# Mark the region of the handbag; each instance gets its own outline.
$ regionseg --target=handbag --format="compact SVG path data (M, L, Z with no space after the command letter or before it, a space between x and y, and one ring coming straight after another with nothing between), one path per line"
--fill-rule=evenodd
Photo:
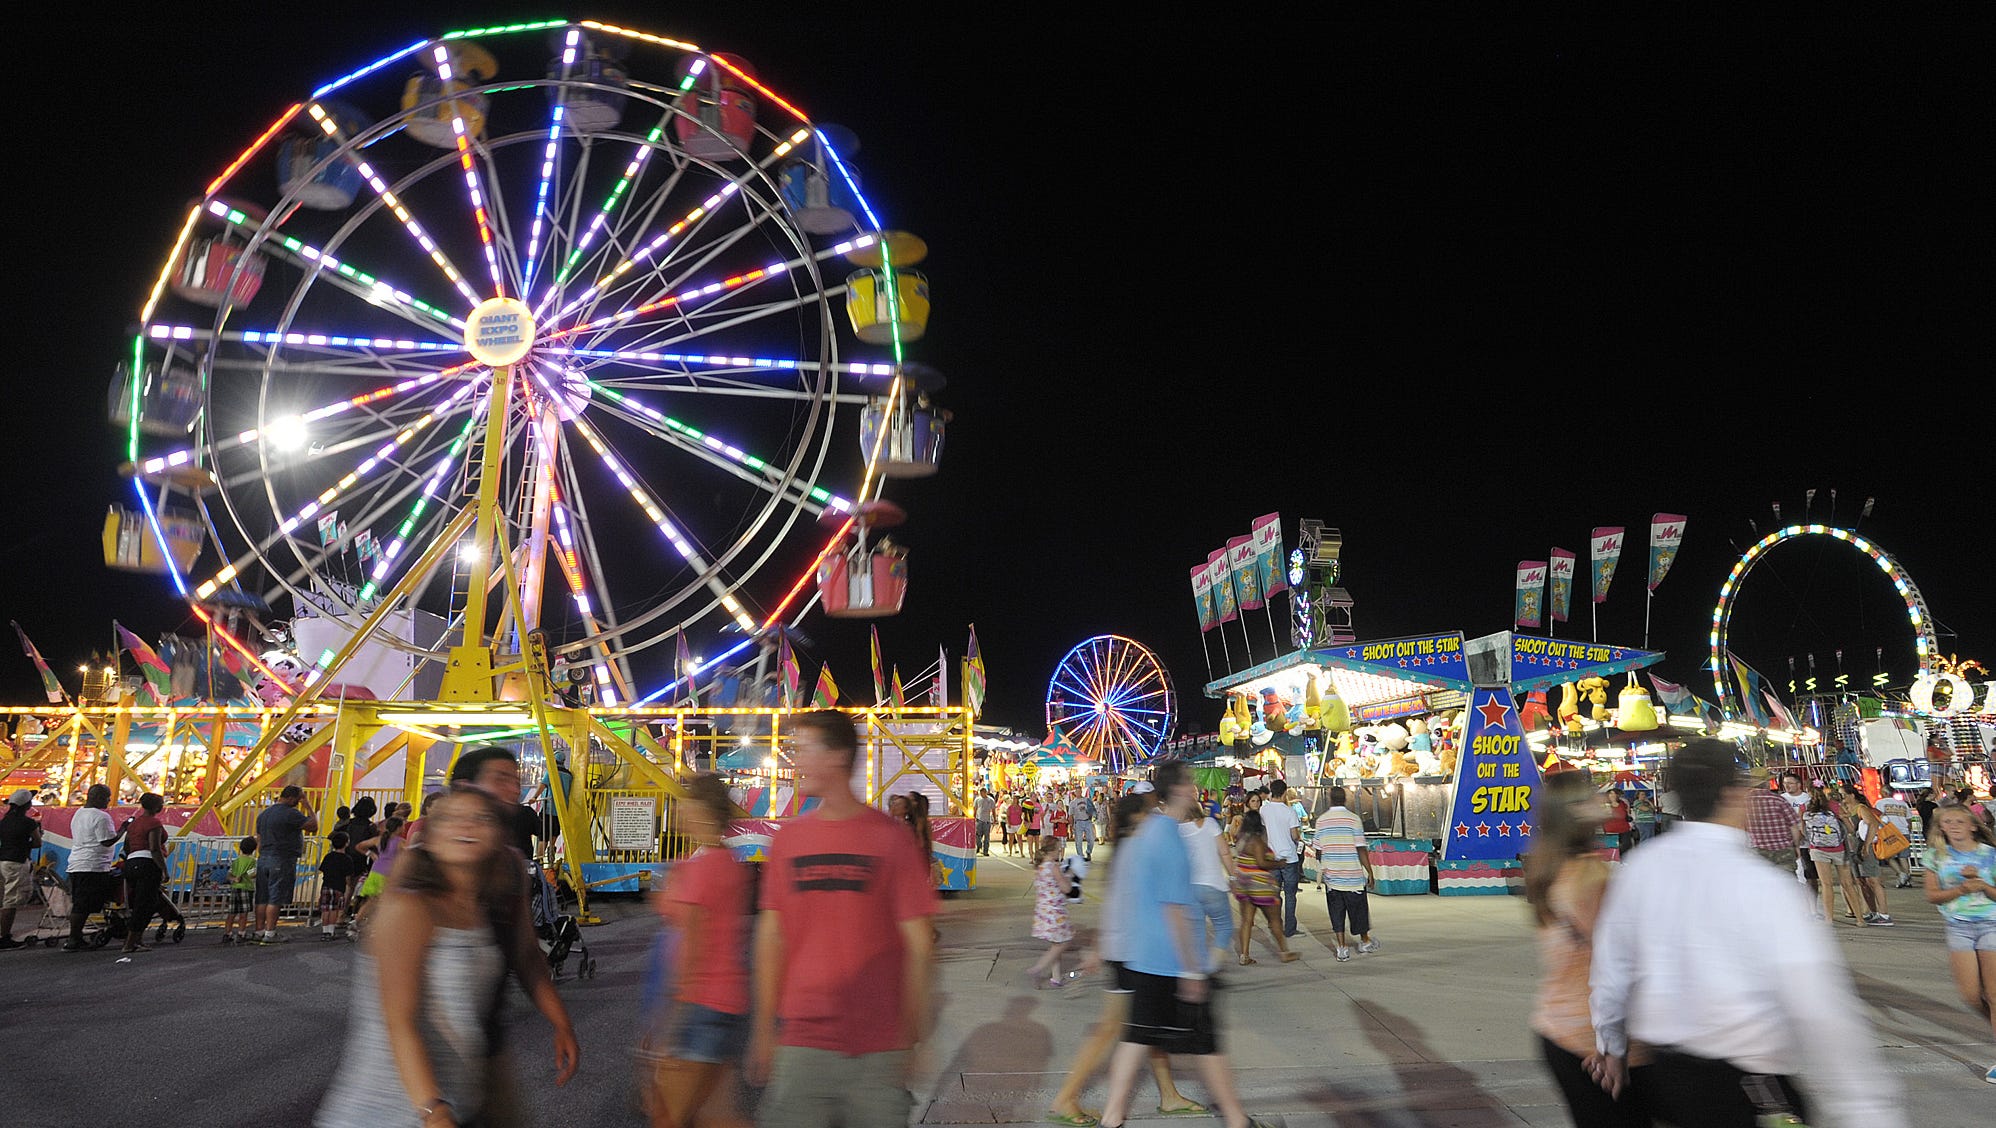
M1910 841L1905 834L1890 822L1882 822L1871 844L1872 851L1875 857L1881 861L1888 860L1910 849Z

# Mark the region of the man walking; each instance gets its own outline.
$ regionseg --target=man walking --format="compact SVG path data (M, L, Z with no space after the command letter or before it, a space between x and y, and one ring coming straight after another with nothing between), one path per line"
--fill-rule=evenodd
M0 950L12 950L24 946L24 942L14 939L11 931L18 909L27 903L33 886L30 857L42 844L41 825L28 812L35 798L31 789L19 789L11 794L0 817Z
M1252 1128L1256 1124L1242 1109L1228 1060L1221 1052L1202 945L1199 902L1193 886L1191 863L1177 823L1188 818L1197 795L1187 767L1172 761L1155 768L1153 780L1162 804L1145 818L1134 835L1118 844L1111 894L1115 904L1104 909L1119 915L1124 931L1125 976L1131 987L1128 1017L1111 1061L1107 1102L1099 1121L1103 1128L1119 1128L1126 1123L1134 1080L1156 1046L1170 1053L1194 1055L1211 1100L1229 1128Z
M287 785L281 791L276 803L259 814L255 825L259 846L255 886L256 940L265 945L289 942L287 937L278 936L277 929L281 909L291 902L298 864L304 851L304 834L317 829L317 820L299 786Z
M1796 871L1801 834L1801 824L1796 809L1780 794L1765 787L1766 777L1764 772L1749 780L1750 787L1746 799L1745 825L1750 848L1777 867L1791 873Z
M923 1040L928 1023L936 893L924 854L903 823L861 803L851 788L859 742L850 717L830 709L806 713L793 723L793 758L799 795L819 800L815 809L786 823L773 838L764 870L754 952L755 1013L745 1072L751 1083L769 1082L757 1118L763 1128L817 1128L904 1125L914 1102L906 1085L914 1048Z
M1330 807L1317 819L1313 844L1318 860L1336 945L1335 959L1348 962L1354 951L1348 942L1346 928L1361 941L1355 951L1365 955L1377 951L1380 944L1371 936L1367 892L1374 882L1374 874L1361 818L1345 807L1348 792L1341 786L1333 786L1326 792Z
M1791 1111L1814 1125L1892 1128L1908 1124L1901 1086L1884 1068L1842 957L1793 881L1752 854L1744 837L1748 796L1730 744L1706 738L1680 749L1670 768L1686 820L1673 833L1633 854L1610 884L1593 933L1590 1000L1598 1053L1588 1060L1591 1073L1613 1095L1632 1085L1643 1106L1667 1123L1708 1128L1752 1128L1762 1115ZM1632 1040L1654 1047L1653 1063L1629 1070L1626 1058ZM1770 975L1765 958L1780 952L1780 973Z
M1096 829L1095 824L1096 808L1084 787L1076 790L1069 804L1069 815L1070 833L1074 836L1077 851L1084 860L1092 861L1092 852L1096 839Z
M74 814L70 832L72 843L66 870L71 892L70 936L62 946L64 953L85 951L82 937L84 925L89 915L101 911L117 894L117 880L112 870L112 848L119 836L106 809L111 797L110 787L97 783L87 790L85 807Z
M1301 830L1298 818L1287 797L1288 788L1284 780L1276 779L1270 784L1267 800L1260 807L1260 814L1265 828L1268 847L1280 862L1276 874L1282 898L1282 929L1285 937L1297 937L1296 903L1301 876Z
M974 812L976 823L976 851L983 856L989 856L989 849L992 824L995 820L995 801L989 790L980 790L974 802Z

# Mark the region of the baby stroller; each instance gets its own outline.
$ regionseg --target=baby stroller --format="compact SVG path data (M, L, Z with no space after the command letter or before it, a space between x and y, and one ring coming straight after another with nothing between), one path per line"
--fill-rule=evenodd
M34 868L35 894L43 903L43 914L28 938L29 943L39 940L52 948L68 938L70 917L73 904L71 889L67 880L58 876L46 858ZM87 948L101 949L114 940L124 940L129 928L129 917L122 902L123 886L119 880L117 899L106 904L102 911L99 924L85 933L83 943Z
M579 949L578 979L594 979L596 962L590 954L575 916L564 911L557 889L540 864L536 862L530 866L534 928L541 947L548 961L551 977L558 982L568 957Z

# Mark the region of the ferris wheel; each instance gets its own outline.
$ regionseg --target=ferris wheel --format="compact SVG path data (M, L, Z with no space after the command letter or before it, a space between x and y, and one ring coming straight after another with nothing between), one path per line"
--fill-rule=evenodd
M849 161L856 144L762 83L746 61L683 41L592 21L553 21L453 32L403 48L316 87L255 138L192 205L144 306L111 397L138 503L106 517L107 562L166 574L198 611L222 606L359 620L392 594L442 619L447 639L383 638L408 652L437 656L451 634L544 635L555 662L589 670L603 701L638 699L633 657L676 636L703 650L725 632L751 636L799 606L814 569L857 525L860 551L884 478L934 472L944 414L925 400L938 381L904 366L903 344L921 337L929 310L920 239L883 229ZM417 561L442 562L418 582Z
M1085 759L1099 762L1114 773L1153 757L1173 732L1177 720L1175 692L1168 674L1152 650L1129 638L1110 634L1089 638L1069 651L1057 666L1048 684L1046 707L1047 725L1065 735Z

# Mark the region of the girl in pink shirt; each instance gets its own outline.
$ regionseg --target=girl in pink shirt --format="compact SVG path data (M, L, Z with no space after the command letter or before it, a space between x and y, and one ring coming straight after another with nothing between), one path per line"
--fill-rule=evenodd
M692 1123L731 1065L738 1067L748 1036L749 990L746 955L751 907L749 875L721 841L732 809L727 787L718 776L706 772L688 781L689 800L682 809L683 826L699 847L693 855L674 866L669 887L657 898L657 909L680 934L664 1056L655 1075L650 1111L653 1128L681 1128Z

